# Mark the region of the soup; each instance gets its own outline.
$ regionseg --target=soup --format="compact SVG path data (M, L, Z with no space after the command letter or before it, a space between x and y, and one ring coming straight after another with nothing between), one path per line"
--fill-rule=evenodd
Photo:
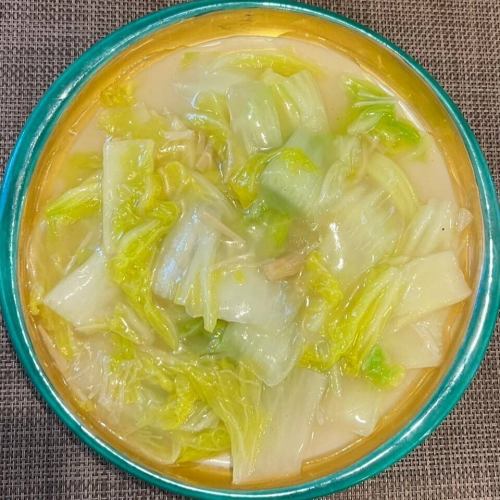
M39 212L33 223L27 250L29 314L82 413L97 421L127 449L159 468L168 465L197 468L201 463L230 472L234 485L264 484L279 477L299 478L303 466L375 434L380 419L398 406L425 375L444 360L457 310L472 293L464 272L467 248L466 230L473 216L460 205L438 144L407 103L386 85L342 53L296 39L240 36L173 51L146 66L120 74L102 92L85 124L77 126L64 161L49 167L37 194Z

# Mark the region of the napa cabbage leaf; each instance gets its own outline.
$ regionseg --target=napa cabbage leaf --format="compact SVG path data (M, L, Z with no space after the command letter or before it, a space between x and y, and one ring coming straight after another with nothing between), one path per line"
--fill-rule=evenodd
M208 91L197 94L193 101L193 110L185 115L185 119L189 127L196 131L205 135L212 145L220 160L226 160L228 155L228 143L231 133L229 125L229 113L227 101L225 96L216 92L211 91Z
M235 135L241 142L249 155L275 148L280 147L283 143L279 119L272 93L264 83L257 81L248 81L229 88L227 95L231 129Z
M300 205L300 195L307 194L307 188L313 184L318 185L321 171L305 152L302 146L304 141L296 139L297 147L290 141L281 149L263 153L258 153L249 157L245 164L237 171L233 175L230 181L230 185L238 200L243 208L248 208L259 198L261 193L274 204L276 208L282 211L290 204L292 208ZM303 188L303 192L296 192L301 188L300 183L305 180L309 183ZM308 151L315 151L315 147L308 147ZM316 189L312 195L308 195L308 199L314 196Z
M426 368L438 366L441 362L443 358L444 348L444 332L446 323L450 310L449 308L443 308L422 317L417 321L398 328L390 324L382 336L380 341L380 345L394 361L409 369Z
M406 228L399 245L397 253L402 255L418 257L441 251L448 250L453 248L461 231L468 225L471 219L471 214L465 209L458 209L452 201L431 199L426 205L420 206Z
M207 169L213 167L213 157L204 137L195 131L187 128L178 129L165 132L164 139L157 149L157 155L160 165L166 165L170 163L179 162L189 168L198 168L203 162L203 167Z
M110 269L113 280L118 284L137 314L173 348L176 344L175 330L165 310L156 303L152 294L153 269L160 245L179 215L178 207L174 202L165 200L161 176L154 170L154 142L150 140L123 140L121 141L108 141L104 147L103 182L103 241L106 252L110 258Z
M101 207L102 189L100 176L94 176L78 186L70 189L48 204L45 210L45 215L50 227L56 232L61 227L75 222L83 218L94 215L99 212Z
M291 136L285 144L285 148L296 149L300 150L317 166L324 171L336 160L339 155L336 145L337 138L328 132L324 133L316 133L306 129L298 128Z
M233 474L234 483L240 483L254 471L266 424L266 415L263 410L262 399L262 384L251 371L242 362L236 365L227 359L194 363L182 368L189 378L203 399L217 416L224 424L230 437Z
M328 267L341 284L342 288L346 290L353 286L361 275L370 268L393 254L397 246L404 228L402 217L394 208L383 191L371 188L365 184L361 183L347 190L341 198L333 205L325 218L327 225L323 240L319 248L326 261Z
M103 204L103 237L104 249L108 255L112 255L116 250L118 243L125 233L141 222L144 217L153 207L159 199L162 191L161 177L154 172L154 142L150 140L107 141L104 146L103 175L102 182Z
M89 404L99 406L105 419L120 423L120 432L125 432L132 445L137 446L146 454L155 453L155 457L164 463L185 462L209 458L230 450L230 439L225 425L207 403L205 395L197 384L195 373L200 372L193 359L186 360L158 356L154 351L148 352L140 345L114 332L109 332L90 348L79 351L74 363L68 366L67 378L78 388ZM206 363L216 371L216 363ZM101 341L111 340L106 344Z
M268 418L268 422L264 430L261 444L256 456L253 468L249 467L239 469L233 480L236 484L257 482L279 476L283 477L294 476L300 473L303 462L306 458L305 454L313 433L316 413L326 386L326 376L310 370L295 368L282 383L273 387L265 387L263 391L262 405Z
M135 344L151 344L154 340L154 333L148 325L142 321L128 305L123 302L119 302L115 307L112 315L106 322L105 329L110 332L121 337L127 341L129 341Z
M63 278L43 299L44 304L49 307L72 325L79 327L90 324L104 322L113 311L115 304L119 297L119 289L113 282L108 272L104 253L98 249L87 261L71 273Z
M433 312L461 301L471 294L452 252L447 251L411 261L398 267L383 265L376 266L368 272L347 301L337 307L331 315L326 327L320 328L320 337L317 342L308 346L300 362L305 366L322 371L330 370L336 363L340 363L346 373L356 377L362 377L381 387L395 386L401 379L403 372L397 356L393 356L393 348L387 347L384 341L386 329L399 329Z
M405 292L395 312L395 321L399 327L413 322L433 312L448 306L461 302L471 294L471 290L467 283L454 253L448 250L412 260L402 267L402 271L405 277Z
M234 173L230 181L231 188L241 206L245 209L249 208L258 197L260 189L260 176L263 171L269 162L277 155L274 151L269 153L258 153L249 157L244 166Z
M346 76L345 84L350 103L345 119L345 130L352 135L367 135L380 144L389 155L416 149L421 142L422 138L421 134L415 126L407 120L399 117L395 97L388 94L380 87L369 81Z
M307 300L302 312L302 325L309 338L319 331L324 329L328 323L334 320L333 316L337 307L343 298L343 294L338 281L328 269L321 254L317 251L314 251L307 256L301 277L302 287L307 298ZM316 354L307 349L303 355L302 361L309 359L313 360Z
M269 206L281 211L307 214L311 212L317 203L322 181L322 172L300 148L283 148L268 164L260 176L260 180L263 196Z
M299 128L314 133L326 133L329 127L328 119L319 87L311 72L307 70L302 70L288 77L284 77L271 71L266 72L263 77L263 81L268 85L272 93L283 132L284 137L287 137Z
M219 316L216 287L216 276L212 267L215 262L217 249L219 244L219 234L214 228L204 222L202 216L203 206L197 206L186 211L172 233L164 244L156 273L154 288L155 293L185 307L188 314L194 317L200 316L204 317L204 328L211 332L215 327Z
M261 271L251 266L242 266L236 269L224 269L220 273L217 298L219 307L219 317L227 321L251 325L262 328L263 330L278 331L289 326L297 311L297 302L292 293L288 284L284 282L271 282L267 280Z
M376 386L384 389L397 386L404 376L404 368L397 364L392 363L388 358L387 352L378 344L375 344L372 348L362 363L361 370L362 376Z
M110 261L110 268L113 279L120 287L139 316L151 326L155 332L159 334L170 347L175 347L177 343L175 328L167 313L154 299L152 290L153 282L153 272L160 245L178 216L178 209L176 203L164 201L158 204L139 225L126 233L121 239L115 252Z
M197 461L208 458L218 456L231 449L231 445L230 436L224 425L220 424L215 427L204 429L198 432L179 432L176 436L180 443L181 449L177 462L180 463Z
M165 135L172 127L172 123L170 118L151 110L142 102L124 106L114 106L106 108L102 111L98 118L98 122L101 129L110 137L114 139L121 139L152 140L160 144L164 142Z
M230 323L225 330L218 348L218 351L237 361L243 362L254 371L257 376L268 386L276 386L284 380L295 365L301 349L301 339L296 325L289 324L278 330L264 326L257 327L252 325L236 323Z
M289 235L293 220L290 215L270 206L264 199L257 199L244 213L243 219L247 225L247 229L254 244L254 248L256 255L260 258L267 258L279 256L285 249L289 239Z
M349 298L337 307L320 329L320 336L319 340L307 348L301 360L301 364L306 367L322 371L329 371L337 362L341 362L345 370L353 376L363 376L362 368L365 361L377 342L393 313L395 307L402 293L402 283L401 272L394 267L380 266L369 271Z
M184 307L191 317L204 317L204 328L208 331L213 331L218 319L258 325L267 321L280 325L292 315L293 309L284 286L270 282L255 268L230 269L219 265L221 258L220 246L225 236L220 232L225 230L222 223L210 221L206 218L207 208L202 204L198 204L193 207L186 209L181 219L166 240L158 263L154 285L155 293Z
M219 56L215 61L213 65L213 69L226 68L242 70L253 70L259 72L270 70L280 75L287 77L306 69L314 73L319 73L320 71L318 67L298 57L291 52L284 52L273 50L242 50L244 51L232 52Z
M374 430L381 416L386 391L382 391L366 379L353 377L342 373L337 365L328 375L328 384L319 408L318 415L323 426L331 434L338 428L343 434L354 433L353 437L370 435ZM322 438L327 440L327 435Z
M43 330L50 340L49 346L53 345L65 360L71 360L77 351L77 345L73 328L67 321L50 307L44 303L44 289L36 282L30 292L30 297L28 305L28 312L38 321Z
M319 196L319 203L324 209L333 206L335 202L358 182L365 173L365 157L362 140L357 136L343 135L336 135L331 141L331 146L327 149L332 149L333 152L326 157L331 159L326 165L327 171L323 179Z
M399 211L406 221L410 220L417 210L419 205L418 199L404 171L394 161L387 157L378 153L374 153L368 162L368 166L366 170L367 175L371 179L390 196L391 202Z
M188 186L191 181L187 168L179 161L169 161L159 167L157 170L163 182L163 187L166 194L170 199L175 198Z
M216 326L212 332L207 331L204 327L204 321L203 317L199 317L191 318L186 312L185 317L177 319L176 326L183 349L190 353L198 355L212 354L218 352L219 347L224 333L228 324L225 320L217 320Z
M401 270L391 267L381 266L381 269L374 269L369 272L364 281L362 289L356 291L350 301L347 309L347 313L339 325L337 334L342 337L341 342L345 344L345 340L351 339L350 345L345 349L342 362L347 373L357 376L361 374L366 375L365 367L371 367L374 371L376 366L381 370L385 370L385 359L375 347L381 335L395 311L403 293L403 278Z

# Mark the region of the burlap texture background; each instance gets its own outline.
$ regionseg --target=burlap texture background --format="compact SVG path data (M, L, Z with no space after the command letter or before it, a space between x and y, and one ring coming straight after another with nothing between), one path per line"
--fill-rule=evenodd
M374 29L391 39L422 63L442 84L462 110L478 137L498 187L500 177L500 0L319 0L311 3L345 15ZM174 498L121 472L94 454L66 429L40 398L22 370L2 323L0 334L0 499L69 499ZM16 138L31 109L60 72L94 42L128 21L171 4L149 0L0 0L0 169L3 169ZM497 331L477 377L461 402L433 435L420 447L385 473L337 496L346 499L447 499L500 498L500 337Z

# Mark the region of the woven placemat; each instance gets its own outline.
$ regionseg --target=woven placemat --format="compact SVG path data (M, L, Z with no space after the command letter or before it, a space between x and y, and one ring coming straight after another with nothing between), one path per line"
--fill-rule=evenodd
M486 155L498 187L500 175L500 0L360 0L312 2L345 15L374 29L391 39L422 63L441 83L460 107L476 133ZM0 335L0 499L67 499L175 498L131 477L102 460L81 443L55 416L37 394L21 368L2 324ZM60 72L95 41L127 22L172 3L140 0L0 0L0 169L4 167L19 131L33 106ZM402 498L447 499L500 498L500 337L497 330L478 375L460 403L434 434L420 447L385 473L337 496L348 499L398 499Z

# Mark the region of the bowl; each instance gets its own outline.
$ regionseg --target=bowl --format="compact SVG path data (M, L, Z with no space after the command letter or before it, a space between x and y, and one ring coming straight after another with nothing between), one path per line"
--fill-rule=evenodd
M51 408L80 439L105 458L124 470L156 486L191 497L210 498L271 498L280 497L311 498L345 489L380 472L409 452L427 437L453 408L471 381L483 358L496 320L500 296L499 279L499 206L487 164L471 130L455 105L434 79L415 61L386 39L350 20L329 12L299 4L272 0L264 3L255 1L193 2L162 10L127 25L96 44L71 65L50 88L29 117L13 151L4 177L0 200L0 295L2 311L14 347L28 375ZM70 127L118 68L132 68L142 53L153 59L158 52L223 37L229 34L283 35L310 40L345 52L368 70L383 76L384 80L408 101L434 135L445 157L454 181L461 194L461 201L475 216L469 235L471 246L466 265L474 290L473 298L461 313L455 340L442 367L433 371L419 386L409 402L401 410L396 425L385 425L361 445L352 447L326 460L307 465L301 478L291 481L278 481L263 488L230 488L226 479L219 477L209 467L186 470L181 467L161 470L127 452L123 445L81 413L47 355L34 327L25 314L26 290L23 286L24 268L19 252L29 232L30 220L22 216L35 208L36 187L48 162L58 153L54 151L55 137L64 138Z

